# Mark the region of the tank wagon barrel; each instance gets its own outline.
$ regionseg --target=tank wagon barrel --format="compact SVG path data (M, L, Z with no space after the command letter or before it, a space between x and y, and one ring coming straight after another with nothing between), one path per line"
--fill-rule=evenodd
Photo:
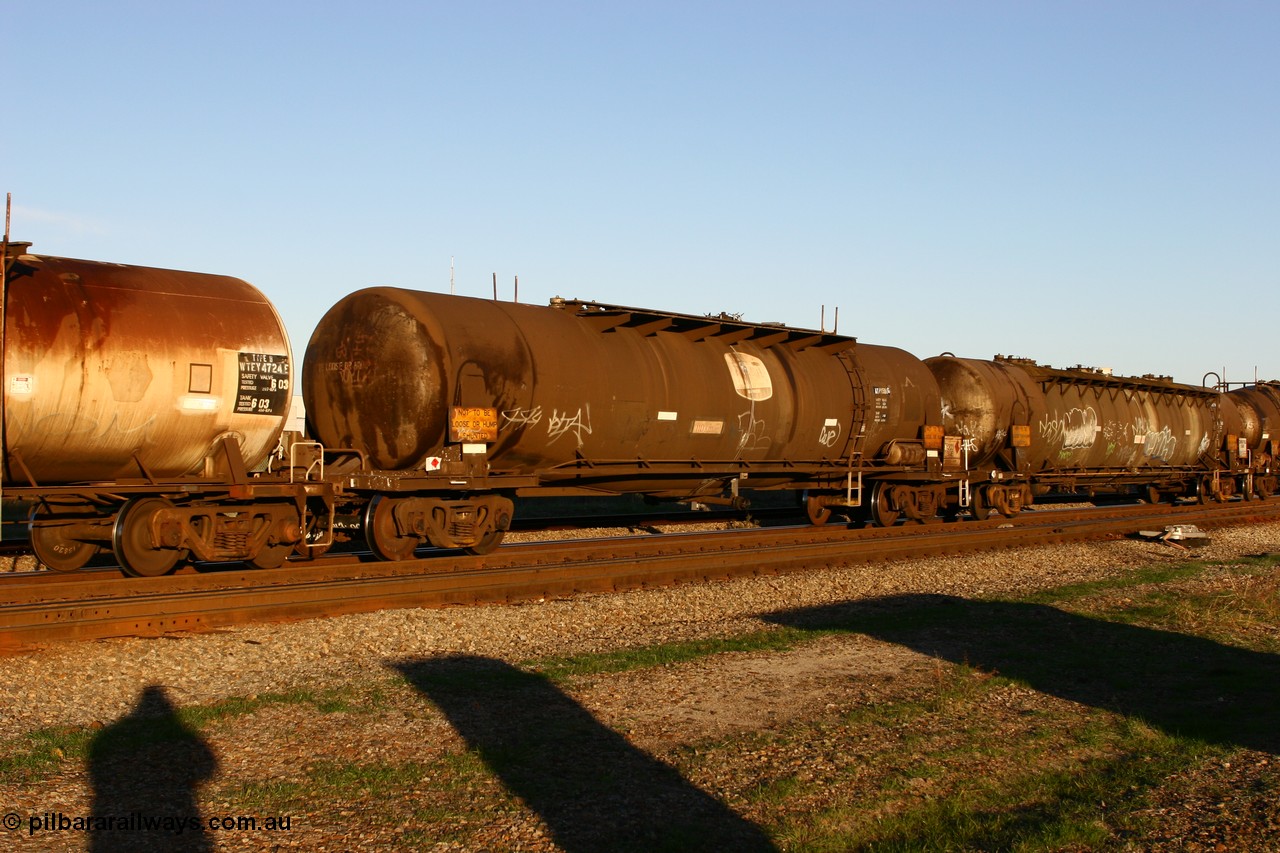
M249 467L260 464L277 443L290 400L292 369L286 332L273 306L253 286L231 277L22 254L9 265L4 351L5 483L44 482L59 483L146 476L173 477L196 472L222 437L233 434Z

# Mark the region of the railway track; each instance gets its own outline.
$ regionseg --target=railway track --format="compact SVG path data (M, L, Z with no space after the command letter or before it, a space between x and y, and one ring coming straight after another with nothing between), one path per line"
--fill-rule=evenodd
M778 528L565 540L508 545L487 556L444 555L396 562L365 561L353 554L331 555L316 562L292 564L273 570L229 570L151 578L126 578L103 572L14 575L0 579L0 652L10 653L52 642L210 630L245 623L292 620L395 608L502 603L756 574L774 574L836 563L859 563L1095 538L1178 524L1209 527L1280 519L1279 499L1204 506L1114 506L1083 511L1047 510L983 522L851 529L842 526Z

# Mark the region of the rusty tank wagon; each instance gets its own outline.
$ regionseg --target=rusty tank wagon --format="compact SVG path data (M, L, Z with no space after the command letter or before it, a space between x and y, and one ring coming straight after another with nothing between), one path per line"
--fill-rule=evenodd
M974 472L966 477L975 514L983 518L993 510L1008 515L1030 503L1034 495L1052 491L1091 496L1137 491L1153 503L1190 495L1220 500L1235 493L1268 496L1275 491L1269 457L1263 457L1259 428L1243 433L1240 402L1257 399L1260 410L1273 398L1251 389L1225 395L1216 389L1177 384L1165 377L1116 377L1105 371L1085 368L1051 369L1026 359L998 357L989 361L942 356L926 360L939 382L943 399L944 427L949 438L945 468ZM1257 454L1249 461L1239 442L1248 438Z
M251 475L277 449L291 402L294 373L286 331L273 305L249 283L230 277L30 254L28 244L10 243L6 248L3 372L4 496L30 506L30 542L42 563L60 571L79 568L100 551L110 550L128 574L166 574L180 559L243 560L259 566L280 565L300 539L307 492Z
M327 448L349 448L360 465L343 482L348 499L359 503L371 547L384 557L401 558L423 544L482 551L492 547L509 523L513 496L641 493L656 499L741 503L743 490L780 489L807 490L811 517L824 521L834 507L852 505L862 468L912 483L938 454L927 436L941 437L937 386L925 364L900 349L862 344L850 337L719 317L699 317L561 299L545 307L375 287L348 295L321 320L305 352L303 392L311 432Z
M1225 394L1226 401L1234 407L1236 415L1228 432L1226 451L1230 459L1229 469L1245 471L1244 477L1223 478L1220 470L1207 475L1206 494L1222 497L1224 488L1227 494L1237 492L1247 499L1256 496L1266 498L1280 491L1280 478L1276 470L1277 455L1280 451L1280 382L1259 382L1231 390Z

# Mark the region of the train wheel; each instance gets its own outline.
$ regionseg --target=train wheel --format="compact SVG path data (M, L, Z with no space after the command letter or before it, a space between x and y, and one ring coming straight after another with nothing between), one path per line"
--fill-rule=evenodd
M294 552L294 545L289 543L265 545L256 556L246 561L250 567L257 569L271 569L278 568L284 564L290 554Z
M154 541L152 534L152 522L156 515L173 507L164 499L144 497L128 501L117 516L112 535L113 549L116 557L125 573L137 577L153 577L169 574L186 553L175 547L164 548Z
M502 543L506 530L510 528L512 516L511 501L504 499L498 499L495 504L485 508L484 515L484 531L479 537L475 544L464 548L465 553L475 555L484 555L493 552Z
M494 529L487 532L478 539L476 543L463 549L466 553L474 555L483 555L491 553L498 548L504 537L506 531Z
M54 571L69 572L82 568L100 549L96 544L82 542L65 536L63 527L41 523L62 516L74 515L87 511L89 506L62 506L42 504L32 509L29 524L29 540L36 558L43 564Z
M1221 496L1215 493L1213 487L1211 478L1205 477L1200 479L1197 491L1198 502L1204 506L1212 502L1221 500Z
M811 523L816 526L821 526L826 524L832 516L832 510L830 506L822 504L816 497L808 497L805 501L805 507L807 515Z
M893 509L890 499L891 485L887 483L877 483L874 489L871 508L873 521L877 526L890 527L894 525L901 514L900 510Z
M376 556L382 560L395 561L411 559L420 541L415 535L403 536L397 530L394 515L396 500L379 495L373 498L366 507L363 525L367 544Z

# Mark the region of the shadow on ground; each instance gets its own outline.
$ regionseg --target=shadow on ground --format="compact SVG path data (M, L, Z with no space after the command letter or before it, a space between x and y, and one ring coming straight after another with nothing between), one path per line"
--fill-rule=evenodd
M93 797L88 849L94 853L110 851L212 851L215 846L207 831L197 803L197 787L214 776L218 761L202 738L183 724L162 686L147 686L132 711L101 730L89 744L88 765Z
M809 630L838 630L867 635L959 664L966 664L1022 682L1045 694L1138 718L1167 732L1227 746L1239 746L1280 755L1280 656L1226 645L1198 637L1117 623L1071 613L1047 605L974 600L942 595L904 595L836 605L779 612L765 618L778 624Z
M543 819L558 846L571 853L603 851L769 851L775 849L764 833L716 799L685 780L674 768L643 753L543 677L491 659L465 655L398 662L395 666L411 684L442 710L453 726L504 785Z

